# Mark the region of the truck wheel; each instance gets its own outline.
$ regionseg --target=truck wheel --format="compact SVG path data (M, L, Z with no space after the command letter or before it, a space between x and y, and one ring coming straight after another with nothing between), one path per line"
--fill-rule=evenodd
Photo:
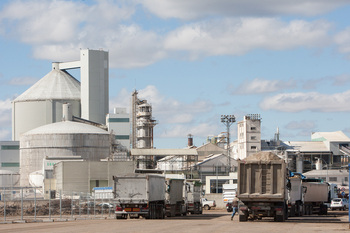
M246 222L248 220L248 216L246 213L243 215L239 215L239 222Z
M120 215L116 215L116 219L122 219L122 216Z
M276 215L275 217L275 221L278 222L284 222L285 218L284 215Z
M204 208L206 210L210 210L210 209L209 205L205 205Z

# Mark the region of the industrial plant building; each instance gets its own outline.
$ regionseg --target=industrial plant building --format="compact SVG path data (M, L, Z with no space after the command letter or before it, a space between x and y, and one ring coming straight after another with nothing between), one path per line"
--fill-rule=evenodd
M80 60L71 62L53 62L51 71L12 102L12 141L0 142L0 186L41 186L46 197L50 190L60 190L64 192L90 192L97 187L111 186L112 175L139 170L156 169L164 173L182 174L188 178L202 179L206 193L221 193L223 183L235 183L237 178L236 169L237 160L242 160L252 154L262 151L272 151L287 162L291 171L306 173L319 167L319 171L328 171L326 179L330 181L331 175L337 170L342 173L350 155L350 139L341 131L312 133L310 142L281 141L278 128L273 140L261 140L261 118L259 114L247 114L242 121L237 122L237 140L230 142L229 132L210 137L205 145L197 147L193 144L192 134L188 136L188 145L182 149L154 149L154 128L158 123L153 117L152 105L147 100L139 98L137 90L132 93L130 112L125 108L114 108L113 113L109 113L109 56L107 51L84 49L80 52ZM80 82L69 73L69 69L80 69ZM349 184L348 180L341 178L341 184L345 186ZM316 177L324 177L323 173Z

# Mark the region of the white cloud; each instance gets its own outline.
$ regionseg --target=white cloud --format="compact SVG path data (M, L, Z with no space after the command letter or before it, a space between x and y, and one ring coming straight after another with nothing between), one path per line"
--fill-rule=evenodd
M285 89L294 88L296 85L296 81L292 79L288 80L289 81L277 80L269 80L256 78L253 80L246 80L238 86L238 87L231 91L231 94L258 94L269 93L279 91Z
M325 112L345 112L350 111L350 105L348 104L350 101L350 90L342 93L328 94L323 94L315 92L303 93L284 93L269 97L265 98L260 104L260 107L264 110L275 110L285 112L296 112L308 110L312 111Z
M119 94L115 97L110 98L109 103L109 109L110 113L113 113L114 108L126 108L127 112L130 112L130 107L131 93L125 88L124 88L118 93Z
M345 54L350 60L350 27L349 27L335 35L334 40L335 42L338 46L338 50L339 52Z
M329 23L322 21L309 22L300 20L295 20L287 23L274 18L243 18L239 20L235 19L225 19L208 21L186 25L170 33L165 40L165 48L169 50L180 51L188 51L193 59L203 55L207 56L214 55L240 55L255 49L285 50L303 46L310 47L314 47L326 45L329 41L327 33L330 27Z
M291 15L312 16L330 11L349 2L346 0L320 0L316 1L312 0L296 0L292 1L270 0L260 1L262 0L215 0L217 1L209 0L175 0L142 0L141 3L152 13L162 18L177 18L186 20L221 15L232 17L249 16L272 16Z
M200 56L223 55L239 55L255 49L267 49L276 50L289 49L301 46L311 47L323 45L328 41L327 32L330 24L321 21L309 22L298 20L287 23L273 18L213 19L207 21L186 25L172 31L165 35L160 31L145 30L136 24L130 24L130 20L134 15L136 7L134 1L96 1L91 6L82 2L64 1L17 1L9 3L0 12L0 33L33 46L33 53L35 58L59 61L66 61L77 60L79 55L77 48L105 49L110 51L110 68L118 67L127 68L148 66L179 51L188 52L191 59L195 59ZM161 1L155 5L169 4L192 5L192 1ZM221 16L225 15L219 9L229 9L226 4L232 4L228 1L223 1L219 3L211 2L221 8L216 10ZM191 10L205 8L212 9L208 1L193 1L199 5ZM280 6L290 4L281 4L270 0ZM307 5L311 3L305 0ZM321 2L323 6L328 4ZM149 2L144 2L147 6Z

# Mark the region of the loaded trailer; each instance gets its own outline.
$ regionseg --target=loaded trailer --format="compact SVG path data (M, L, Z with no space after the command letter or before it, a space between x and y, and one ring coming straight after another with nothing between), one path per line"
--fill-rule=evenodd
M187 208L184 196L184 190L183 192L184 184L184 179L172 178L166 178L165 181L166 186L165 201L165 213L167 217L171 217L175 216L186 215L187 213Z
M126 219L128 216L137 218L141 216L147 219L164 219L166 213L165 208L165 177L161 175L151 174L138 174L134 173L132 174L128 174L116 176L113 176L114 183L114 187L113 191L114 195L114 200L116 204L115 215L117 219Z
M202 184L200 180L198 179L188 179L186 180L185 181L185 192L187 195L187 213L196 214L202 214L202 188Z
M288 216L288 211L286 205L287 195L286 185L287 175L286 163L276 155L270 152L259 152L248 157L244 160L238 161L238 173L237 196L239 200L239 221L247 221L249 217L251 220L260 219L263 217L273 217L275 221L283 222Z

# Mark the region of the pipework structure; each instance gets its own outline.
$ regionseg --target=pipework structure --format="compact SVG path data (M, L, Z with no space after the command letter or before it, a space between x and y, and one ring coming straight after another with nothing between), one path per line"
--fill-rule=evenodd
M131 144L133 149L153 149L153 129L157 122L153 119L152 114L152 107L146 100L142 100L138 98L138 92L135 90L132 95L132 104L131 108L132 116L132 137Z
M230 128L232 124L236 121L234 115L221 115L221 123L222 123L226 126L227 136L227 156L229 168L229 173L231 170L231 166L230 149Z

